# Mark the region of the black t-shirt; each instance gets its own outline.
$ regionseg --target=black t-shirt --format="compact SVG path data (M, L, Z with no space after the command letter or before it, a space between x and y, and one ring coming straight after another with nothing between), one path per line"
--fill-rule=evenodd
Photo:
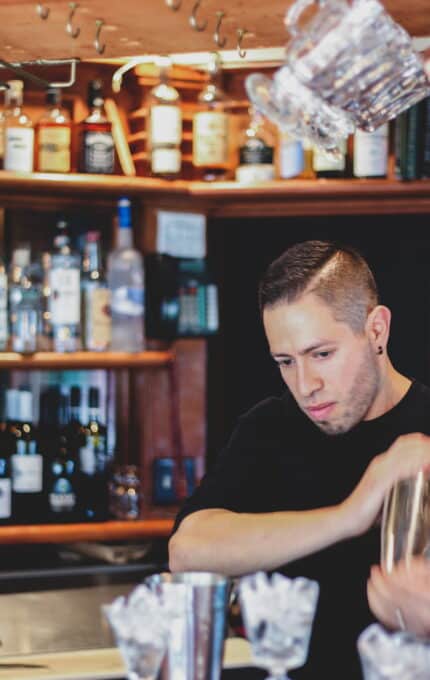
M344 435L326 435L299 409L289 392L280 398L267 399L242 416L227 445L220 455L214 469L206 475L192 497L186 501L176 520L175 531L185 516L198 510L210 508L222 508L237 512L258 513L287 510L307 510L330 506L341 502L352 492L372 459L387 449L399 435L414 432L430 433L430 389L414 381L402 400L388 412L377 418L362 422ZM366 584L371 564L379 563L379 528L373 528L361 536L343 541L276 569L291 577L303 576L317 580L321 588L307 664L302 668L290 673L292 677L302 680L316 680L320 678L333 678L341 680L358 680L362 677L356 647L357 636L374 620L367 604Z

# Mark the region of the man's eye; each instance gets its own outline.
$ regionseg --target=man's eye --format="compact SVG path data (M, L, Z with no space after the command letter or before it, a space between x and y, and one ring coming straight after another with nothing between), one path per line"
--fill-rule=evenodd
M326 358L330 356L333 352L333 350L328 350L324 351L320 351L314 354L315 358Z
M278 361L276 362L278 366L280 369L283 368L288 367L292 365L292 360L290 359L284 359L280 361Z

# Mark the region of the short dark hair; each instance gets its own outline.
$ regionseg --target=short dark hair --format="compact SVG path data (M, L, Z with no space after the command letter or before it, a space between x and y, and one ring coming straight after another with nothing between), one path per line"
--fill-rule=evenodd
M261 315L265 308L272 307L281 302L294 302L304 293L312 293L324 301L332 310L337 321L347 322L355 333L362 333L368 314L378 303L378 292L374 277L367 263L360 253L350 246L345 246L330 242L311 240L294 245L288 249L277 259L271 263L260 281L259 290L259 305Z

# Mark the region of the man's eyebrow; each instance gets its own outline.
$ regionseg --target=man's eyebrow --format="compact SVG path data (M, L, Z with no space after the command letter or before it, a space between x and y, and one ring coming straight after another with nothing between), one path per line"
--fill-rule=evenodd
M298 352L299 356L303 356L312 352L332 342L328 340L322 340L313 344ZM291 355L284 353L272 353L272 356L274 359L279 358L279 359L284 358L290 358Z

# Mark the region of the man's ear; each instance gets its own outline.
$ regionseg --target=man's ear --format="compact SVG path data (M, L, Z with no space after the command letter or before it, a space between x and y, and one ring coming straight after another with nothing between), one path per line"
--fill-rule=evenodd
M377 354L382 354L387 346L390 332L391 316L391 312L389 308L383 305L377 305L368 315L366 323L366 332Z

